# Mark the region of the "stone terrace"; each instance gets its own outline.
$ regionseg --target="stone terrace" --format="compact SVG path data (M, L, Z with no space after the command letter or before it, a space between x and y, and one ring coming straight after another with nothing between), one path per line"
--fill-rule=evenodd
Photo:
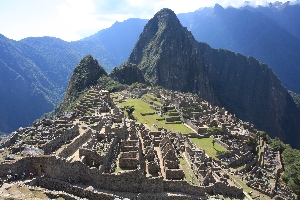
M78 103L74 112L51 120L37 120L31 127L21 128L2 143L5 148L9 142L10 154L17 155L16 159L0 164L0 176L4 178L8 169L12 169L13 173L32 172L39 176L43 175L46 179L37 178L32 181L31 185L39 185L52 190L62 190L80 197L91 198L101 194L90 193L85 190L83 185L92 187L94 191L105 191L102 196L108 199L115 197L137 197L165 199L169 197L191 199L209 198L212 194L221 194L227 196L243 196L243 189L231 179L219 164L226 165L229 169L234 166L247 165L241 170L232 171L238 174L243 174L243 170L249 172L249 177L241 176L250 187L267 191L263 184L267 183L277 189L278 182L269 184L265 177L274 172L279 173L281 164L277 154L271 151L267 146L263 146L263 160L252 154L251 146L244 143L256 136L253 126L240 120L233 115L229 114L225 109L210 105L195 95L150 88L141 90L135 89L133 93L127 92L122 93L124 102L129 97L141 97L148 92L155 96L159 95L160 103L175 110L182 121L195 129L197 133L189 135L170 132L164 129L157 131L151 131L141 124L125 118L124 113L113 102L108 92L97 89L90 90ZM230 152L219 157L221 164L206 155L205 151L191 142L188 136L199 137L210 137L206 130L212 126L216 126L222 128L222 134L212 136L216 142L226 148ZM181 155L187 161L188 165L199 181L198 185L188 183L180 161ZM280 194L273 189L269 195ZM69 176L75 189L70 188Z

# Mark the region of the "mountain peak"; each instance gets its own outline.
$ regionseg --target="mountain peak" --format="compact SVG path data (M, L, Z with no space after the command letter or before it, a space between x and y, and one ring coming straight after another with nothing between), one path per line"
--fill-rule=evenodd
M169 27L174 27L182 26L176 15L173 10L166 8L164 8L162 9L154 15L154 17L148 22L153 23L157 23L159 29L163 29Z
M142 61L143 55L152 57L146 52L150 52L152 48L157 50L162 51L162 48L170 48L170 44L174 50L182 48L182 43L184 39L187 34L190 40L194 37L185 29L184 29L176 15L171 9L165 8L155 14L153 18L151 18L145 26L143 31L140 36L138 41L135 46L129 58L129 62L138 65L142 62L143 64L138 68L142 69L151 63L143 63ZM151 83L156 84L155 81ZM155 62L156 58L152 61Z
M173 10L172 10L168 8L164 8L162 9L155 14L153 18L162 18L164 20L171 17L172 19L173 17L177 18L176 15Z
M69 82L67 89L61 109L61 112L66 111L72 102L74 102L86 88L97 84L97 80L103 75L107 75L107 73L104 69L104 68L99 65L98 61L91 56L92 55L87 55L78 63L74 70Z

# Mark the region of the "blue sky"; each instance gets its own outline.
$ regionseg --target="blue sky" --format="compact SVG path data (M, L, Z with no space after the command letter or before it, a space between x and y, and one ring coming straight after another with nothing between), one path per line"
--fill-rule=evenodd
M110 27L113 23L117 21L121 22L129 18L136 18L149 19L158 11L163 8L171 8L176 14L181 13L192 12L202 7L208 7L213 6L217 3L225 7L229 6L238 7L244 5L243 0L180 0L0 0L0 33L11 39L18 40L28 37L32 37L51 36L60 38L66 41L75 41L91 35L103 29ZM250 5L266 5L266 0L249 0ZM273 2L276 0L271 0L267 2Z

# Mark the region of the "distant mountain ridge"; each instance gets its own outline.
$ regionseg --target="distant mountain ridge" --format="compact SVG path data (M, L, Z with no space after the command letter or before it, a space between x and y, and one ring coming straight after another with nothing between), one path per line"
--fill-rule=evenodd
M249 10L253 12L259 12L267 16L275 21L279 24L285 29L299 38L300 38L300 25L299 27L300 21L300 2L288 2L290 1L283 3L279 2L269 3L268 6L259 6L257 7L245 6L240 9L245 9Z
M225 9L218 4L213 8L205 8L191 13L179 14L178 17L183 26L187 27L193 34L196 39L201 42L206 42L214 48L221 48L240 53L247 56L249 55L269 65L285 86L296 93L300 93L300 56L300 39L297 34L298 34L299 25L298 21L300 16L300 4L290 5L287 3L280 9L276 8L272 3L269 7L259 7L255 8L247 6L238 9L230 7ZM289 12L285 10L296 10L284 18ZM293 17L294 21L290 22L285 20Z

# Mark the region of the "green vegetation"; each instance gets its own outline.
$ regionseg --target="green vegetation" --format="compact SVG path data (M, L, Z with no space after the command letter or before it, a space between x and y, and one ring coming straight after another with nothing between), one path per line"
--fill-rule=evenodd
M294 149L293 149L288 145L286 145L286 149L283 152L283 161L285 168L284 174L283 174L282 178L287 184L287 186L297 194L300 195L300 150Z
M128 118L131 119L135 119L133 115L133 111L135 110L134 106L124 106L125 110L127 113Z
M160 99L156 97L152 94L146 94L142 96L144 97L142 98L145 98L148 102L152 102L156 104L156 105L161 107L164 106L160 103L162 102L157 101Z
M298 108L300 108L300 95L289 90L288 92L292 97L293 101L294 101Z
M130 85L137 82L141 83L145 83L145 80L141 70L137 67L137 65L132 63L126 62L125 62L119 66L114 68L109 76L113 79L116 80L122 84L125 84Z
M147 86L147 85L142 83L136 82L132 84L128 87L128 90L131 90L135 88L146 88Z
M202 139L196 138L190 138L191 141L195 143L198 147L204 150L207 155L213 158L216 158L217 160L217 156L221 155L227 152L228 151L217 143L213 144L213 140L210 136L209 138L200 138Z
M288 188L298 195L300 195L300 150L295 149L291 148L291 146L287 144L284 144L281 140L277 138L273 139L269 137L267 133L263 131L258 132L262 138L276 151L280 151L282 153L283 161L284 166L285 170L282 176L282 180L287 184Z
M210 127L207 129L207 132L213 135L218 135L222 133L223 132L222 128L214 126Z
M156 120L158 119L162 119L162 117L156 114L154 114L156 110L151 109L149 104L148 104L140 99L127 99L126 102L119 103L117 100L115 103L122 107L135 105L134 106L135 110L134 109L133 115L136 120L140 123L148 125L150 129L155 130L153 131L158 130L152 125L156 125L159 129L163 127L170 131L177 132L185 133L189 133L193 132L189 128L182 124L168 124L164 119L162 120ZM143 115L144 113L146 114L147 112L147 115Z
M60 109L58 113L58 114L61 113L68 111L72 111L76 104L83 99L83 98L88 92L88 88L86 88L86 89L82 91L77 94L78 97L68 104L68 103L64 101L64 102L59 105L58 106L59 110ZM64 108L62 108L62 107L64 103Z
M120 87L121 89L123 85L118 82L114 80L110 77L104 75L100 77L97 81L98 85L105 89L106 90L108 90L110 92L115 92L119 90L120 90Z
M260 131L259 134L263 139L263 140L267 142L266 143L270 144L272 148L276 151L280 151L280 153L284 153L282 152L286 149L287 145L282 142L279 138L272 139L266 132L262 131Z

